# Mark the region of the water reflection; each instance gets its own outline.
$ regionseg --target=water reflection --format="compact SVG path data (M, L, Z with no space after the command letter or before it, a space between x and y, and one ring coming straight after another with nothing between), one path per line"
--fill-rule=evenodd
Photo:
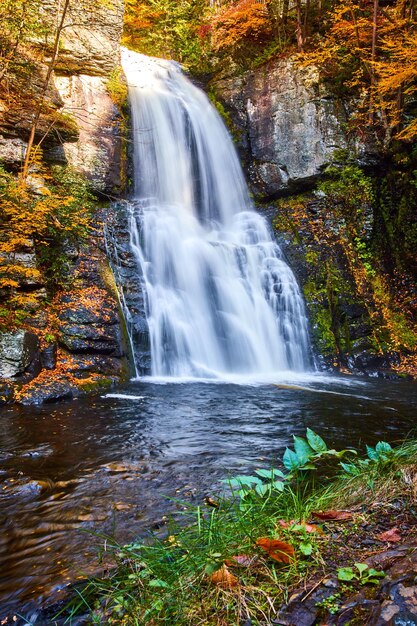
M290 441L292 434L302 434L308 426L319 432L331 445L360 447L383 438L394 442L411 431L417 407L417 386L406 382L362 381L341 379L330 384L324 380L291 386L248 386L213 384L153 384L149 382L133 382L109 396L39 408L3 409L0 422L0 618L14 611L28 611L69 581L96 568L96 547L103 542L85 531L114 535L120 541L127 541L151 526L175 506L166 497L201 499L228 472L235 473L272 462Z

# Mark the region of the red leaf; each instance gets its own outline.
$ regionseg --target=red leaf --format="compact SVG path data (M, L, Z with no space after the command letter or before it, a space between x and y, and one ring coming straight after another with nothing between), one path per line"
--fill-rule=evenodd
M256 544L266 552L267 552L270 557L279 562L290 563L290 561L295 559L295 553L294 549L290 544L283 542L279 540L271 539L263 537L257 540Z
M338 521L349 520L353 518L353 514L347 511L339 511L329 510L324 512L320 511L318 512L312 512L312 516L323 521Z
M249 567L253 564L256 559L256 556L251 556L243 554L244 555L235 555L225 561L225 564L230 567L234 567L238 566L245 567Z
M395 527L378 535L377 538L381 541L383 541L393 543L398 542L402 540L402 538L398 531L398 527Z

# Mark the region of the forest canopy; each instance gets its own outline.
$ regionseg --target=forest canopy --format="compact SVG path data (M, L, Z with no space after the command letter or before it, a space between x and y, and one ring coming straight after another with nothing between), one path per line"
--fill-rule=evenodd
M416 92L417 78L417 41L415 0L249 0L229 1L183 0L126 0L124 44L143 53L176 59L194 73L209 74L231 68L238 71L253 68L275 57L297 55L300 63L317 65L323 78L343 95L355 98L358 114L355 118L356 131L360 133L372 129L378 141L386 147L394 137L409 141L417 138L417 123L415 117L417 110Z

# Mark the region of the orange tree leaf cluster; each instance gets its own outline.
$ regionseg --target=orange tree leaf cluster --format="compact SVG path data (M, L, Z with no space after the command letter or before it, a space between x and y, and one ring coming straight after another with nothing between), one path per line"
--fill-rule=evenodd
M255 0L242 0L220 10L213 20L213 34L214 48L217 50L231 48L245 40L261 40L262 38L271 34L271 25L265 5Z
M305 64L315 63L325 77L331 79L332 83L348 95L356 95L357 112L352 121L352 125L357 131L374 129L383 146L387 147L394 135L400 139L411 140L417 137L417 121L405 114L407 102L416 91L417 67L417 40L415 19L409 0L398 0L386 6L376 0L372 3L344 0L330 7L327 16L327 28L315 49L305 54L301 62Z
M37 172L27 184L15 178L0 167L0 291L9 305L15 308L24 308L31 296L18 289L27 284L42 284L46 281L51 287L61 285L64 279L61 265L65 264L64 253L65 246L70 242L75 245L89 233L91 214L91 197L82 186L79 176L75 175L71 182L69 169L60 180L50 177L38 162ZM35 253L35 263L24 263L24 255L29 252L31 256Z

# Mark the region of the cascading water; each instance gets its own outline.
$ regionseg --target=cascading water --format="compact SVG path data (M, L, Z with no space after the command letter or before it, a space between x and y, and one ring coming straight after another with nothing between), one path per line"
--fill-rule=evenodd
M286 370L303 371L309 364L309 339L304 305L296 280L271 235L266 220L254 211L235 150L222 120L203 92L190 82L175 63L147 57L125 50L123 54L123 65L128 81L133 122L135 191L131 207L131 245L138 263L138 277L143 283L146 295L146 310L151 352L151 375L161 377L226 379L237 374L262 379Z

